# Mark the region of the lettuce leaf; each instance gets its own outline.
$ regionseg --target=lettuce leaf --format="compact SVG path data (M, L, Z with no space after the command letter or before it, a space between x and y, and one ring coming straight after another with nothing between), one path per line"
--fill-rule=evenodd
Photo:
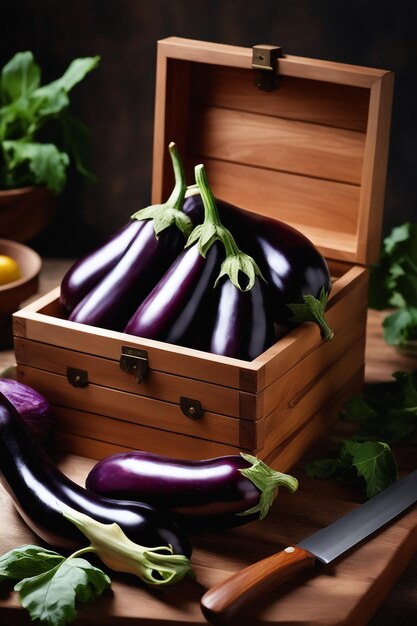
M389 446L385 442L364 441L360 442L352 439L341 441L334 457L322 459L309 463L306 467L307 476L322 479L332 477L343 482L359 487L369 500L397 480L397 465L393 454Z

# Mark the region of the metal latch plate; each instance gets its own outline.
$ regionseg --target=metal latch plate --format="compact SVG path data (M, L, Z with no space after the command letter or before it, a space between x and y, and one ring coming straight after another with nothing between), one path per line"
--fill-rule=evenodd
M125 372L133 374L137 382L140 383L144 382L148 373L148 355L147 351L127 346L122 346L120 360L120 368Z
M258 75L255 81L255 85L260 89L266 91L274 91L278 86L278 78L277 74L278 62L278 58L283 56L282 48L280 46L262 45L255 45L252 50L252 69L256 70L260 70Z
M180 399L180 407L184 415L194 420L200 419L203 415L204 411L199 400L195 400L190 398L181 396Z
M88 375L87 371L71 367L67 367L67 379L69 383L73 386L77 388L81 388L85 387L89 384Z

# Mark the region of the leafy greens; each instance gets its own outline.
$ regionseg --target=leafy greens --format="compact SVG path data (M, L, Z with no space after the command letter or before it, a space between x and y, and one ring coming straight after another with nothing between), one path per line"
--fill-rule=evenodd
M366 439L383 440L390 444L417 443L417 371L412 372L397 372L393 374L394 381L365 386L365 391L361 394L353 396L345 402L342 408L342 417L347 421L357 422L361 430L356 434L356 439Z
M388 237L384 239L379 261L372 268L370 280L369 301L369 307L379 310L389 308L397 309L383 320L384 337L387 343L393 345L401 345L411 340L417 340L417 224L406 223L393 229Z
M111 584L110 578L101 570L93 566L85 559L73 556L66 558L56 552L32 545L24 545L8 552L0 557L0 580L17 580L14 589L19 592L19 598L22 606L28 610L31 618L49 626L64 626L74 620L76 616L76 602L90 602L102 594Z
M397 479L397 467L393 453L386 443L369 441L361 442L353 440L345 440L340 443L336 455L332 457L318 460L307 465L306 469L308 476L316 478L328 478L332 477L354 486L358 484L364 492L367 498L372 498L392 483Z
M85 126L69 113L69 93L99 62L99 56L75 59L60 78L46 85L41 85L41 71L30 51L17 53L3 68L0 75L0 188L7 189L31 185L45 185L53 192L57 194L61 192L66 182L66 172L71 156L78 171L84 176L92 177L86 166L88 135ZM52 135L47 132L54 132L55 141L51 140Z

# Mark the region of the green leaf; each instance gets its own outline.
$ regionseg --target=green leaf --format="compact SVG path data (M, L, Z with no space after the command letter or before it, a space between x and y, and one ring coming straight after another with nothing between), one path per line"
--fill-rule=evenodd
M383 244L384 253L388 255L392 255L398 246L398 245L408 241L410 237L411 225L410 223L406 223L397 227L393 228L389 236L384 239Z
M53 551L29 544L14 549L0 556L0 579L13 579L18 580L48 571L64 560L64 557Z
M407 441L409 443L417 439L417 372L397 372L393 374L394 381L383 383L367 385L363 393L352 397L343 404L341 415L347 421L357 422L361 429L354 438L382 440L390 444L396 444Z
M70 557L51 570L30 578L26 578L15 585L15 590L19 592L19 596L22 606L28 610L32 620L38 620L42 623L51 626L63 626L76 618L76 601L85 603L93 600L103 593L105 589L109 587L111 581L105 573L94 567L84 559Z
M1 102L6 103L22 98L26 99L39 86L41 74L40 69L34 60L31 51L17 53L3 68L1 74Z
M413 414L417 416L417 386L415 380L415 373L409 372L403 372L399 371L392 374L400 387L400 391L403 401L403 408L408 412Z
M394 456L389 446L382 442L366 441L360 442L353 439L341 441L336 454L333 458L320 459L307 465L306 469L308 476L323 479L333 477L338 480L360 488L365 494L367 498L372 498L397 479L397 467Z
M400 309L385 318L382 323L384 336L385 341L390 345L400 345L412 337L416 327L417 327L417 308L410 308Z
M69 163L69 158L67 154L59 151L53 144L28 143L21 141L5 141L3 143L6 166L9 170L14 170L20 167L25 167L29 169L32 175L35 184L45 185L53 192L59 194L66 182L66 169Z
M98 55L93 57L79 58L72 61L62 77L42 88L45 89L63 89L64 91L68 92L77 84L83 80L85 76L99 65L100 58Z
M58 114L68 106L69 102L68 92L78 83L84 78L86 74L96 67L99 61L99 56L80 59L75 59L70 65L62 77L46 85L41 86L31 94L29 105L32 114L38 118L37 123L38 128L41 120L44 121L45 118Z
M369 499L373 497L382 491L388 486L397 480L397 465L393 454L388 444L381 442L357 442L348 440L344 442L345 452L352 457L352 466L354 466L359 476L364 478L366 495Z
M393 229L390 234L383 242L379 261L371 268L369 295L369 306L376 309L393 308L399 309L384 319L383 324L385 341L391 345L400 345L411 339L417 338L417 224L406 223Z

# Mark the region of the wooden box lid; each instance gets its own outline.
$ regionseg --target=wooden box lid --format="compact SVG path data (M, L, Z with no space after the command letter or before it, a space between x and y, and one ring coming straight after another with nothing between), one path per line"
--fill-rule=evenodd
M327 258L368 265L379 257L393 85L393 73L387 71L286 55L277 60L278 88L271 91L262 90L254 83L266 73L267 80L272 71L252 68L253 49L171 37L158 42L153 168L152 202L159 202L168 197L174 182L167 148L170 141L177 142L186 169L189 185L194 182L194 165L204 162L212 189L217 197L257 213L269 215L288 223L300 230L315 243Z

